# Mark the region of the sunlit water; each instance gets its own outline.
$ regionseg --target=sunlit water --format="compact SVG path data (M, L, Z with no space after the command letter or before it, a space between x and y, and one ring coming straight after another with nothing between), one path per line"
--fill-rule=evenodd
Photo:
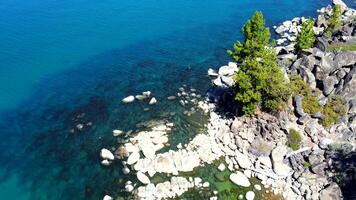
M125 179L121 171L119 160L109 167L100 166L99 150L103 147L109 148L117 147L117 139L112 136L112 129L136 130L137 123L153 119L164 119L174 122L177 126L173 133L171 143L186 142L202 129L206 120L204 116L198 114L188 117L183 114L184 110L177 101L169 101L166 97L176 94L179 87L185 84L198 90L203 95L209 86L209 80L205 74L208 67L216 67L229 61L226 51L236 39L241 39L241 26L255 10L263 10L269 26L297 16L316 16L316 9L327 4L326 0L317 1L303 0L298 1L256 0L164 0L123 1L117 0L91 1L80 0L76 1L38 1L3 0L0 4L0 134L0 199L62 199L100 199L105 194L119 195ZM121 99L127 95L136 94L149 89L158 100L158 104L150 107L147 102L138 102L126 105L121 104ZM78 123L86 125L80 132L75 128ZM151 108L144 113L144 108Z

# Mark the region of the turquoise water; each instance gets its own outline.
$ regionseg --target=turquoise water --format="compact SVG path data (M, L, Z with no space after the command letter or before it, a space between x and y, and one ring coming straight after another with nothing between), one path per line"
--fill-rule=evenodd
M110 148L117 146L116 139L111 136L111 129L136 130L136 123L151 119L167 119L176 123L179 128L174 138L186 142L196 129L195 124L204 121L198 117L190 118L183 115L183 110L177 102L165 100L167 96L174 95L183 83L195 88L203 95L209 86L209 81L205 74L208 67L216 67L229 61L226 51L233 42L241 37L241 26L255 10L262 10L265 14L268 24L272 25L287 19L302 15L316 16L316 9L327 4L326 0L317 1L303 0L298 1L256 0L164 0L121 1L117 0L92 1L44 0L21 1L17 0L1 0L0 5L0 94L0 199L99 199L107 193L116 196L125 195L121 190L126 177L121 174L119 160L109 167L101 167L98 153L102 147ZM125 105L120 104L121 99L127 95L139 93L146 90L151 90L160 102L147 112L142 112L148 105L144 103ZM71 131L78 123L91 124L80 131Z

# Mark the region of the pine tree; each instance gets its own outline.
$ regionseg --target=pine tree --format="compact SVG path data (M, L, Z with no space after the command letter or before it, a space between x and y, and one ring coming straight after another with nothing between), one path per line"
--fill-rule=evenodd
M341 6L337 4L333 8L333 12L329 19L328 20L328 28L326 30L325 34L327 37L331 37L334 30L340 28L342 24L341 21L341 17L342 15L341 10Z
M248 20L244 27L242 29L243 35L244 33L245 40L243 44L239 41L233 46L233 50L229 50L228 52L232 57L234 59L241 62L246 56L257 56L260 51L267 46L268 46L270 38L270 33L269 29L265 27L265 23L264 18L262 12L258 11L256 11L251 20Z
M301 32L298 34L296 42L296 46L295 46L297 51L304 49L307 49L312 47L315 41L315 36L313 28L314 26L314 21L311 19L307 19L309 20L304 21L302 25Z
M285 106L285 102L289 96L289 91L283 75L278 65L276 54L270 43L270 33L268 28L266 28L263 16L261 12L256 12L250 21L249 19L243 29L245 39L244 43L237 42L229 53L232 57L234 59L240 63L239 67L239 71L235 74L233 78L235 82L235 98L242 106L242 110L245 115L253 115L257 106L259 106L267 111L275 112L284 108Z

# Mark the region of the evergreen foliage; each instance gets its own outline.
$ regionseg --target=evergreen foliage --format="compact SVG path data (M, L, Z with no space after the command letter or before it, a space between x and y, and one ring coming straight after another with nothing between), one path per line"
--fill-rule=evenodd
M341 6L337 4L333 8L333 12L329 19L328 20L328 28L326 30L325 34L327 37L331 37L334 30L340 28L342 24L341 19L342 14L341 11Z
M333 124L337 122L341 117L342 116L346 114L347 110L343 100L340 96L335 96L331 98L324 107L323 110L323 116L320 122L324 127L328 127Z
M311 19L307 19L309 20L304 21L302 25L301 32L297 35L296 46L295 46L297 51L304 49L307 49L312 47L315 41L315 36L313 28L314 26L314 21Z
M257 106L260 106L267 111L275 112L284 108L286 104L285 103L289 96L289 91L282 72L278 65L276 54L270 42L270 33L268 28L266 28L263 16L261 12L256 12L250 21L249 19L243 29L242 28L245 38L245 42L243 43L238 42L233 46L233 50L228 51L232 58L240 63L239 70L234 76L236 94L235 99L242 104L242 110L245 115L253 115Z

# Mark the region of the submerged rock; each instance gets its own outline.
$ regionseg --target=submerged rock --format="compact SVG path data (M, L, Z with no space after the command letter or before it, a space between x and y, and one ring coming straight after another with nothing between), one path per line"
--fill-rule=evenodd
M150 105L153 105L157 103L157 101L155 97L153 97L149 102Z
M113 198L111 196L107 195L106 194L103 198L103 200L113 200Z
M130 103L134 101L135 99L135 97L131 95L131 96L126 97L123 99L122 100L123 103Z

